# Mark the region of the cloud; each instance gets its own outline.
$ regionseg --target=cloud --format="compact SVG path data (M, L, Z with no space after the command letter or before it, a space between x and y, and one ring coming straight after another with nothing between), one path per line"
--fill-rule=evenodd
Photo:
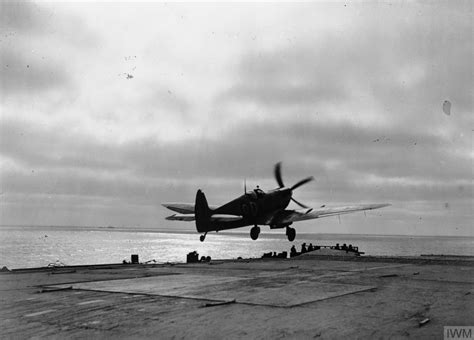
M300 107L328 101L344 100L349 95L344 87L344 80L333 77L333 72L323 64L321 56L310 48L295 48L248 55L242 61L238 75L239 80L223 96L222 100L252 100L264 105L281 107L281 105L288 106L296 105Z
M1 25L2 30L8 30L14 31L31 33L35 32L39 29L41 30L44 26L46 17L39 13L44 12L41 7L31 2L21 1L16 2L4 2L0 3Z
M95 46L98 42L98 37L88 28L83 19L73 13L75 11L69 11L65 16L63 11L57 11L57 7L51 6L45 3L40 4L32 1L9 1L0 3L0 8L1 18L0 27L4 33L2 43L9 43L9 39L19 38L31 40L39 38L52 37L59 40L63 43L69 44L73 44L79 47Z
M288 186L311 174L317 180L298 189L296 198L310 205L389 201L395 205L384 213L388 228L411 225L412 219L424 216L423 232L429 233L429 223L469 224L472 195L472 147L471 143L472 103L472 25L466 3L430 5L310 4L269 7L265 5L204 6L149 4L137 6L24 4L8 7L8 20L3 21L9 35L0 40L1 86L0 152L3 219L17 221L21 207L31 208L30 220L81 224L108 221L139 221L151 225L168 213L158 206L162 201L193 201L197 188L204 189L211 203L222 203L241 193L245 177L249 188L258 184L265 189L274 188L273 165L283 160L283 179ZM447 99L453 104L450 117L442 113L442 103ZM133 79L125 79L123 73L133 73ZM355 220L354 231L363 222ZM449 215L443 205L449 201Z
M451 98L458 104L458 114L464 122L472 111L473 90L472 83L472 23L468 14L456 9L439 10L439 6L417 6L417 11L401 6L362 6L365 10L358 16L352 16L349 25L322 35L308 35L294 42L279 46L275 49L253 51L243 57L234 79L218 100L218 106L225 106L227 102L233 102L228 111L248 108L248 103L254 104L253 109L270 120L274 117L293 116L297 112L306 119L313 119L315 115L332 122L349 122L366 125L370 124L400 129L423 126L428 129L440 123L431 116L442 112L440 108L445 98Z
M0 90L3 95L2 99L4 100L6 95L17 94L39 95L51 89L69 86L70 79L65 71L58 65L50 64L51 60L47 60L37 55L32 55L24 50L16 49L0 49L0 56L1 65L0 70Z
M12 95L28 96L30 100L56 89L61 89L66 92L73 91L75 76L71 72L76 61L79 50L85 51L98 45L99 38L91 32L81 19L74 15L69 14L64 16L45 6L27 1L18 2L2 2L1 7L2 19L0 27L4 33L0 41L0 89L3 95L2 102Z
M359 128L349 124L330 126L315 122L311 123L296 121L292 124L265 123L241 125L236 128L217 144L212 138L163 144L149 138L118 145L112 143L107 144L80 134L71 134L67 130L59 131L7 121L2 121L1 153L24 168L38 171L90 176L95 177L104 174L103 180L107 180L102 186L113 187L108 180L121 178L120 182L126 183L128 178L133 183L139 182L160 183L181 183L192 187L191 192L198 185L222 186L225 181L229 187L236 186L244 177L267 180L268 185L274 186L272 167L278 160L283 160L288 184L311 174L317 177L319 190L326 191L337 188L342 191L349 189L349 197L355 200L364 184L370 187L386 185L398 189L400 196L405 189L443 187L450 184L455 190L460 185L470 185L470 159L464 154L456 155L443 139L435 135L411 135L406 133ZM100 187L99 183L94 183L91 187Z

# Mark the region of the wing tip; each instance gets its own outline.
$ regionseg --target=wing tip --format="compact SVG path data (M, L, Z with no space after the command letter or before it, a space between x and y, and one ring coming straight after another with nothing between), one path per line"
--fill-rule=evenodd
M177 215L175 214L165 217L166 220L174 220L174 217Z
M161 206L168 208L174 206L172 205L176 205L179 203L169 202L164 202L166 203L161 203Z
M371 206L367 209L370 210L382 208L389 206L391 206L391 204L389 203L378 203L380 204L375 204L369 205Z

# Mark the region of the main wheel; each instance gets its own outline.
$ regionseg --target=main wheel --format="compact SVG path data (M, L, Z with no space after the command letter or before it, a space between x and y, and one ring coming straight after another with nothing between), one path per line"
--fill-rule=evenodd
M296 236L296 232L294 228L288 227L287 228L286 233L287 237L290 242L293 242Z
M255 226L253 227L252 227L250 231L250 235L252 240L257 240L260 232L260 227L256 226Z
M205 239L205 235L201 235L200 237L200 241L203 242Z

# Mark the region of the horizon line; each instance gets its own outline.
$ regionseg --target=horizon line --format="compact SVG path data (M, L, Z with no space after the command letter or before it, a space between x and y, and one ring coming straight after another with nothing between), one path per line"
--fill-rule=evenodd
M110 226L78 225L37 225L15 224L0 224L0 228L5 227L28 227L32 228L39 227L64 228L91 228L113 231L113 230L120 231L132 231L134 230L151 232L155 232L185 233L191 233L200 234L195 230L191 230L187 229L181 230L161 228L134 226L116 226L108 225ZM466 235L462 234L458 235L452 235L412 234L381 234L353 233L307 232L299 232L299 234L308 234L339 235L347 235L370 236L397 236L408 237L412 236L417 237L469 237L474 238L474 235ZM247 234L247 232L236 230L222 230L220 234ZM280 233L269 229L265 234L270 235L280 235Z

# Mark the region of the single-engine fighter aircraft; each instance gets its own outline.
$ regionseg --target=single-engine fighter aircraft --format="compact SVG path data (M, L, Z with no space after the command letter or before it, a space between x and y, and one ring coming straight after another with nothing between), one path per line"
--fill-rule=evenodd
M295 189L313 180L313 177L302 179L291 187L285 187L281 175L281 163L277 163L274 170L274 174L279 187L273 190L265 192L258 187L251 191L247 191L244 184L244 194L237 198L221 206L209 206L204 193L199 189L196 194L195 203L165 203L161 205L177 213L166 218L167 220L190 221L195 221L197 230L201 234L200 239L201 243L210 231L220 231L254 225L250 231L251 240L257 240L260 233L260 225L269 225L271 229L286 228L286 234L289 241L293 241L296 236L296 230L289 226L294 222L355 212L376 209L388 206L391 204L365 204L335 207L321 207L316 209L310 208L294 199L292 195ZM286 209L291 200L303 209Z

